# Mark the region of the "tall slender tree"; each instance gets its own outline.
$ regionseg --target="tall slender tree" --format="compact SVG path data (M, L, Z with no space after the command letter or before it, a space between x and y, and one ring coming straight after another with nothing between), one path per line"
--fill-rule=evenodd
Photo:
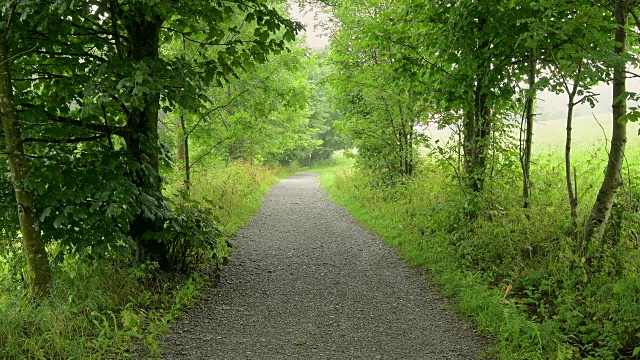
M34 9L24 9L35 4L13 1L0 8L1 20L0 25L0 113L5 139L7 158L9 163L12 181L14 187L21 233L22 248L28 267L31 296L40 297L49 293L52 279L48 256L41 233L35 199L34 192L25 185L30 174L30 168L24 150L19 117L14 98L10 64L21 55L10 52L9 45L9 37L15 35L11 33L13 23L21 20L22 11Z
M622 169L627 138L627 117L626 69L628 64L627 51L627 30L629 13L634 10L631 3L625 0L613 0L613 15L615 23L615 31L613 49L614 54L617 55L612 66L613 74L612 134L608 156L608 161L604 178L591 212L585 226L584 238L587 242L593 240L599 241L603 238L617 191L623 185L622 174Z

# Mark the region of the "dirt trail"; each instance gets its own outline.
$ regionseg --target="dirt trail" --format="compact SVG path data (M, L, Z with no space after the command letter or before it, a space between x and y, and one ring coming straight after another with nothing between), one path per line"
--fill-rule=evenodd
M236 250L229 265L223 272L220 286L206 290L201 302L173 326L175 332L165 338L165 359L476 359L487 343L449 310L446 301L430 290L419 270L406 267L393 250L351 218L343 208L333 204L319 187L316 175L301 173L277 184L265 198L263 208L233 240Z

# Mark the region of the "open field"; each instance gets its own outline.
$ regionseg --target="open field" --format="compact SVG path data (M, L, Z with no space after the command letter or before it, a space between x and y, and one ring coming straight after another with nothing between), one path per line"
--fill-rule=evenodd
M611 135L611 114L602 114L597 116L591 115L574 117L572 135L572 148L576 150L585 150L606 149L608 146L608 140ZM537 121L534 126L534 142L533 151L537 154L545 154L557 152L562 155L564 151L566 132L566 119L556 119L554 120ZM431 138L433 144L436 140L442 142L448 140L451 136L453 131L449 128L439 130L434 127L428 127L425 131ZM636 123L628 123L628 147L634 147L640 146L640 124ZM516 139L519 134L515 133Z

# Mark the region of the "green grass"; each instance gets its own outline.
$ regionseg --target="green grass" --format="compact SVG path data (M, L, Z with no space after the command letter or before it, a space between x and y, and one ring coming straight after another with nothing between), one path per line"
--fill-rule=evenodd
M382 194L369 194L355 189L366 186L362 183L348 185L344 183L353 181L352 177L339 174L337 179L323 179L323 183L338 204L346 207L356 220L377 233L387 243L398 248L403 259L415 265L430 270L430 276L435 280L446 296L455 298L458 310L472 317L484 334L496 337L498 342L504 342L487 355L499 355L501 359L540 359L535 349L530 350L527 344L536 343L539 330L537 326L527 319L525 315L513 306L503 306L501 292L489 288L478 279L479 275L465 270L459 261L454 249L448 247L442 233L438 238L433 237L428 245L419 234L411 230L414 226L401 218L404 208L400 207L392 208L389 202L374 198L386 196ZM525 346L508 341L514 339L513 334L518 334L519 342L526 342ZM360 196L369 197L365 200L357 198Z
M621 192L614 208L613 220L605 243L591 245L585 253L572 233L564 185L562 156L556 151L546 151L536 155L532 171L533 191L530 210L521 209L519 172L517 166L498 169L479 202L482 210L473 224L464 216L467 206L474 206L460 190L449 170L426 161L411 181L384 188L373 187L364 173L350 170L348 164L317 171L325 174L321 181L335 200L349 210L357 220L378 233L388 243L398 247L403 258L428 270L447 296L455 298L458 309L472 318L483 332L494 340L495 348L488 354L504 359L606 359L635 358L640 348L640 267L638 193L627 186ZM606 151L588 142L575 147L574 160L577 169L580 200L579 215L582 222L587 217L599 186L606 158ZM627 171L634 175L640 167L640 153L630 146L627 156ZM549 145L558 146L564 141L558 136Z
M572 135L572 147L573 151L591 151L602 150L608 148L608 140L611 136L611 115L598 115L597 117L591 116L582 116L573 118ZM566 119L554 119L556 120L538 121L534 123L534 137L533 152L538 155L545 154L556 154L563 157L565 143L566 129ZM628 123L628 147L636 147L640 146L640 135L639 137L640 124L636 123ZM429 134L432 136L432 142L438 141L443 142L447 141L451 135L451 129L446 129L438 130L430 128Z
M352 168L355 163L355 159L346 155L344 151L338 151L330 158L310 168L306 167L301 168L301 171L316 173L321 175L320 182L325 186L331 186L337 174Z
M196 301L202 287L211 280L206 276L196 273L186 276L166 274L157 271L152 263L133 267L106 261L95 263L77 257L67 259L54 269L53 294L39 303L31 303L25 295L24 283L18 278L3 275L0 279L0 359L82 359L137 358L141 352L154 356L160 354L162 347L156 337L169 330L169 323L185 309ZM243 163L234 163L229 166L193 174L192 192L195 197L208 200L217 205L212 215L228 234L233 234L259 209L262 197L278 179L292 174L294 170L251 165ZM9 269L5 260L5 272Z
M573 121L572 132L572 148L578 151L585 150L604 149L609 146L607 140L611 138L611 115L607 116L587 116L575 117ZM536 122L534 128L535 147L537 153L562 153L564 150L566 130L565 118L556 120ZM628 146L633 147L640 145L640 137L638 136L639 124L635 123L628 123Z

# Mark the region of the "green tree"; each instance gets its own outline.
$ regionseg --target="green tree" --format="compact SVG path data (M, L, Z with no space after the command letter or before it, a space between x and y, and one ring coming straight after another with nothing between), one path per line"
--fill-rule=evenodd
M610 80L609 72L606 68L602 54L607 54L612 51L608 48L608 37L603 35L609 32L610 19L603 17L600 7L591 3L576 4L571 2L551 1L547 3L541 2L540 6L546 15L533 20L532 27L537 30L538 44L543 50L544 57L542 64L551 76L542 78L543 82L548 82L548 88L557 93L564 92L567 96L566 130L564 155L565 161L565 178L570 214L574 229L577 229L578 212L578 195L574 185L577 180L572 175L573 170L571 155L572 145L573 115L575 106L584 103L588 103L594 106L598 96L589 89L597 83ZM561 23L554 20L558 18L564 19Z
M34 177L34 186L55 203L43 208L42 219L54 219L50 229L87 229L93 214L101 212L109 218L117 217L112 224L96 224L98 228L114 227L131 242L139 256L158 261L163 267L168 263L166 247L157 235L163 231L168 212L164 205L159 167L163 147L159 142L158 125L160 108L166 113L177 107L196 109L203 106L207 84L222 82L237 75L244 68L266 61L269 54L280 52L294 37L299 25L283 17L277 9L258 1L236 1L223 3L162 1L151 3L144 1L57 1L49 7L54 12L42 26L27 28L17 36L42 41L42 47L30 50L19 44L15 51L28 54L12 64L12 70L19 75L17 110L32 124L24 134L25 142L33 143L29 149L54 169L65 172L67 176L59 179L43 167L38 167L39 177ZM176 36L210 51L202 51L190 58L168 58L162 48ZM117 206L89 181L97 173L104 175L106 186L118 188ZM70 171L85 180L75 183L68 177ZM110 238L112 232L107 231L97 239ZM72 196L64 193L82 185ZM88 244L78 247L72 242L74 249L84 249ZM69 237L58 232L57 239ZM82 221L84 226L71 226ZM90 167L91 162L100 167Z
M315 138L322 142L320 146L314 149L308 154L304 154L305 157L300 159L301 162L308 162L309 167L313 166L314 161L328 159L335 151L345 149L349 147L350 143L346 137L337 130L336 125L341 119L341 115L331 99L331 93L330 79L334 69L328 61L327 52L323 50L312 54L313 65L309 75L309 83L312 88L311 101L311 105L310 126L319 130Z
M423 139L415 129L422 119L422 112L419 103L422 96L412 88L412 83L396 70L398 45L380 36L391 20L388 10L394 6L383 1L375 2L350 1L337 8L334 15L340 22L340 29L334 36L329 56L334 67L333 82L334 90L333 99L342 115L341 128L350 138L358 151L356 164L371 171L383 181L392 181L407 176L411 176L418 159L417 147Z
M299 152L307 152L318 145L314 135L317 129L309 124L311 86L307 79L313 59L309 58L305 49L299 46L291 46L288 51L274 56L270 62L254 66L250 72L239 74L221 86L210 86L207 90L207 98L211 99L202 109L195 113L174 112L166 122L168 129L174 128L173 124L185 124L185 130L175 129L177 137L179 163L185 163L184 154L190 153L189 169L209 163L224 162L240 158L250 162L273 163L287 163L299 156ZM191 141L191 149L187 150L180 138L186 133Z

